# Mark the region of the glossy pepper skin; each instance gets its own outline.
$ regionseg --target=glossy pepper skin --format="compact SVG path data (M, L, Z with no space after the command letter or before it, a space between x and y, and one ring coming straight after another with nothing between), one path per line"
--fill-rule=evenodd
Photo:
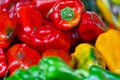
M99 8L104 18L109 24L113 24L114 25L113 28L120 30L120 14L119 16L120 12L120 4L119 6L120 2L119 0L96 0L97 4L97 5ZM117 1L117 5L116 3ZM109 15L108 16L108 14L109 14Z
M104 59L106 63L109 70L116 73L120 74L120 67L119 63L120 65L119 59L120 61L120 55L119 57L120 53L119 55L120 49L120 31L115 29L110 29L104 33L100 34L97 39L95 45L97 49L100 53L101 55Z
M98 35L106 31L107 29L106 25L105 24L102 20L98 14L92 11L85 11L82 15L81 20L79 26L79 35L81 38L83 42L91 42L95 40L97 40L95 39L99 36Z
M32 66L32 67L26 70L18 70L13 74L14 75L5 79L6 80L82 80L81 76L77 73L71 68L63 62L60 58L56 57L44 57L44 58L40 60L40 64L36 66Z
M69 51L70 46L70 42L68 38L64 33L57 29L49 25L44 25L37 29L36 32L31 35L30 40L30 46L34 48L40 52L42 53L43 52L48 49L62 49L67 51L68 49Z
M84 11L84 7L83 3L79 0L58 0L54 5L48 14L48 18L49 16L50 18L54 23L57 28L63 30L68 30L73 28L77 26L79 23L81 16L82 12Z
M42 25L42 16L40 12L33 7L27 6L20 6L17 11L18 18L20 23L20 26L18 28L18 33L17 35L20 40L25 43L29 45L33 48L38 50L41 53L48 49L52 48L57 49L61 49L68 50L70 46L70 43L66 36L65 37L64 33L59 30L55 29L55 28L48 24ZM29 11L29 15L28 13Z
M26 69L30 67L30 66L37 65L38 64L41 57L39 53L35 50L31 48L25 44L16 44L14 45L10 48L8 49L7 54L7 60L9 68L9 72L11 76L12 75L16 69Z
M8 70L8 66L6 61L6 57L5 53L1 47L0 49L0 78L5 76L7 74Z
M25 43L29 44L29 39L32 33L33 33L41 26L42 22L42 16L40 12L33 7L32 7L28 5L22 5L16 8L16 12L18 17L19 23L20 25L16 28L18 28L17 34L18 33L17 35L20 40Z
M16 16L11 13L10 13L7 11L2 11L0 8L0 46L1 48L5 48L8 47L11 41L15 35L16 34L15 30L16 32L16 26L18 21Z
M89 70L90 66L95 65L100 67L104 69L106 68L106 65L104 60L100 54L94 46L88 43L82 43L76 46L78 47L75 48L75 52L72 53L72 59L75 67L79 69L82 69Z
M27 7L32 7L33 8L34 7L35 8L35 3L31 2L30 0L12 0L11 5L8 7L8 9L7 9L10 13L13 13L14 15L17 15L18 18L19 12L18 11L19 11L19 8L21 8L21 7L25 7L26 5ZM31 10L31 11L34 11L34 10ZM33 12L29 13L30 14ZM25 13L25 12L24 13ZM36 13L35 13L36 14ZM24 15L25 15L25 14ZM20 22L20 21L19 21Z

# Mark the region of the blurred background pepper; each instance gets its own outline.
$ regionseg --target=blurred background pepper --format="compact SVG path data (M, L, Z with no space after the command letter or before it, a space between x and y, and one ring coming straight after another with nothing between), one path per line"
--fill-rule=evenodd
M109 23L107 24L112 24L113 26L111 27L119 30L120 30L120 4L119 6L120 2L119 0L96 0L96 3L100 10L102 14L104 19Z
M104 33L100 34L97 39L95 43L95 45L97 49L100 53L102 57L105 61L109 70L115 73L116 73L120 74L120 64L119 66L120 62L120 53L119 55L120 49L120 31L118 30L112 29L110 29Z
M100 35L102 33L104 33L107 29L107 28L104 21L102 19L96 12L92 11L87 11L83 12L79 26L79 35L82 41L85 42L92 42L96 40L99 34Z

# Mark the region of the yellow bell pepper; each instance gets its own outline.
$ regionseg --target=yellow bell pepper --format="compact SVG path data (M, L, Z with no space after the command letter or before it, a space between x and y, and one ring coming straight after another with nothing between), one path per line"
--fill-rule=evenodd
M83 43L79 44L75 49L75 51L76 52L72 53L72 58L76 68L80 68L88 70L90 67L90 66L95 65L99 66L105 69L105 63L103 59L98 52L95 47L88 43Z
M114 29L110 29L104 33L100 34L97 39L95 45L97 49L100 53L101 55L104 59L106 63L109 70L113 72L118 73L120 74L120 31Z
M114 3L116 1L106 0L96 0L96 3L98 7L103 15L104 19L110 24L113 24L115 29L116 29L120 30L120 8L119 10L120 5L118 5ZM118 2L120 2L119 0Z

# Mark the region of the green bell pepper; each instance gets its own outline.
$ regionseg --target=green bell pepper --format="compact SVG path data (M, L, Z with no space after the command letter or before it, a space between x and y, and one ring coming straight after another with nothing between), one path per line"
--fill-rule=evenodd
M46 57L40 60L40 64L39 65L33 66L28 69L24 70L20 70L20 69L15 71L15 73L11 76L6 77L4 80L120 80L120 75L115 73L113 73L100 67L94 65L89 68L89 71L81 68L82 69L75 70L70 67L66 64L61 59L57 57Z
M102 69L101 67L95 66L94 65L90 67L89 72L89 76L88 76L83 80L120 80L120 75L109 71L107 70Z

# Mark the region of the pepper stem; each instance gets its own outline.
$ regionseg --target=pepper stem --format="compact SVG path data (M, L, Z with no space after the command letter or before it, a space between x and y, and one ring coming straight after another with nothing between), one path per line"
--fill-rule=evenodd
M66 7L62 9L60 14L61 14L62 19L65 20L69 21L73 19L74 15L74 10L73 9L69 7Z

